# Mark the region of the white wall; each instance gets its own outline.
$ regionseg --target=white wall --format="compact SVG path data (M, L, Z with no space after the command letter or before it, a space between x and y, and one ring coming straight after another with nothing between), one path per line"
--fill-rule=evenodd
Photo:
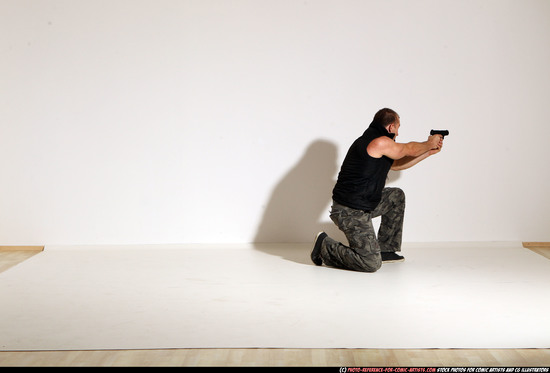
M323 0L3 0L0 4L0 129L0 244L93 244L249 242L255 241L308 242L319 229L329 225L330 192L340 164L350 143L362 133L379 107L391 107L402 115L400 141L424 140L432 127L451 130L442 153L405 172L391 175L391 184L403 187L408 199L404 241L550 241L549 153L550 3L546 0L417 0L413 1Z

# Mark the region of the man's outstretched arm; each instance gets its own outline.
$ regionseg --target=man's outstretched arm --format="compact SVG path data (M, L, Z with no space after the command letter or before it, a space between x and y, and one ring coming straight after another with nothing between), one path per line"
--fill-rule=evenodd
M368 145L367 150L368 154L372 157L378 158L385 156L395 160L391 168L393 171L403 170L411 167L430 156L437 153L441 150L443 143L443 137L440 135L433 135L428 137L428 141L420 142L398 143L387 137L380 137L374 140Z
M400 159L394 160L392 167L391 165L391 170L395 171L399 171L407 169L417 164L421 161L425 159L434 154L438 153L442 149L440 148L438 149L434 149L424 153L419 156L413 157L415 156L406 156Z

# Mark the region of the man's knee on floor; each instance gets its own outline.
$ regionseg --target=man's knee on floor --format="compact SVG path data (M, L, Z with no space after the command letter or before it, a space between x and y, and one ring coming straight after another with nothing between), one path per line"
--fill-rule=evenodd
M361 271L366 272L372 273L377 271L381 268L382 264L381 255L380 253L376 254L370 254L367 256L363 258L362 262Z

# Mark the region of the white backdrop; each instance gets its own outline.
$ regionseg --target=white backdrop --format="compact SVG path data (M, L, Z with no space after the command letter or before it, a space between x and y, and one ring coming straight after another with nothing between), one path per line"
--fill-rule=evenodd
M424 140L432 127L450 129L443 152L406 171L391 174L390 184L402 187L408 196L404 241L550 241L549 152L550 2L546 0L417 0L413 1L323 0L4 0L0 1L0 178L0 244L81 244L295 242L311 241L317 231L329 225L330 192L340 164L350 143L363 132L378 109L390 106L402 116L399 141Z

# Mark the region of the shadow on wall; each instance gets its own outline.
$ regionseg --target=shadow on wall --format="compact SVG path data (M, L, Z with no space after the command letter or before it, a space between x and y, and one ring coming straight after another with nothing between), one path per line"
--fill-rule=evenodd
M323 140L315 140L306 150L303 156L297 163L281 180L276 186L264 211L263 217L258 227L254 241L256 249L302 263L309 263L309 252L305 255L302 244L294 249L285 244L285 250L278 250L275 245L267 245L263 243L297 243L312 242L317 232L323 230L332 235L337 234L338 230L329 218L329 211L332 193L339 167L337 163L337 148L333 143Z
M325 231L329 236L342 242L347 243L345 236L330 219L329 212L332 199L332 192L340 166L337 162L337 146L325 140L315 140L306 150L303 156L297 163L281 180L276 186L264 211L263 217L258 227L254 242L255 249L293 261L304 264L313 264L309 257L314 238L319 231ZM388 179L389 184L399 178L399 173L390 172ZM310 243L311 245L277 245L273 243Z

